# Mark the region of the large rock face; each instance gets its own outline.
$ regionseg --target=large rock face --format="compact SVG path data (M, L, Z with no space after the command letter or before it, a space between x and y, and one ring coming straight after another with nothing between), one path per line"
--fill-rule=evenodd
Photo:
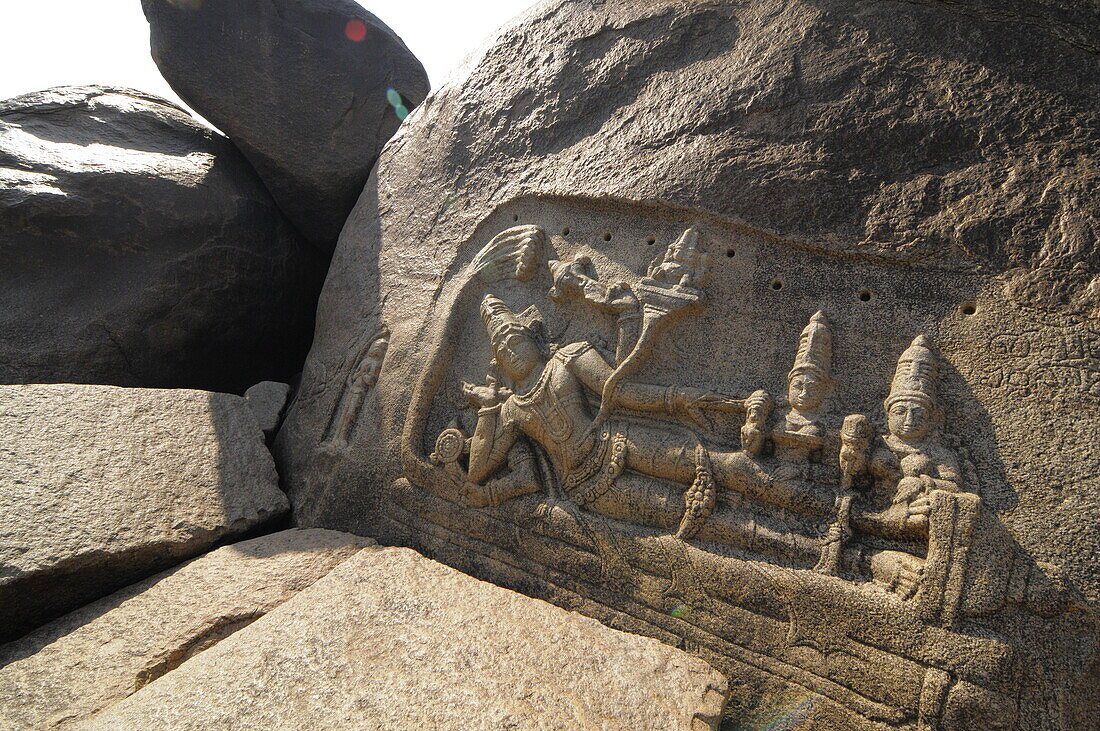
M159 576L154 576L64 616L17 641L0 648L0 721L5 729L62 728L74 725L123 699L247 625L305 589L371 541L327 530L289 530L224 547Z
M73 382L156 387L191 387L238 392L265 378L288 380L298 371L310 339L315 295L323 275L305 243L301 241L243 158L228 141L165 100L134 91L98 87L57 88L0 103L0 303L0 382Z
M281 207L307 238L330 255L347 216L358 197L382 146L392 135L409 109L423 100L430 87L422 64L384 23L353 0L237 0L233 2L180 2L176 0L141 0L151 26L152 57L174 90L192 107L226 133L252 163Z
M155 728L164 729L258 728L498 729L509 728L703 729L716 727L726 692L725 678L703 661L652 640L604 628L597 622L469 577L401 548L366 548L287 603L91 720L84 728Z
M105 386L37 385L0 387L0 599L0 639L10 639L69 610L205 550L213 544L258 527L285 512L287 505L261 432L244 398L232 395L182 390L125 389Z
M735 3L548 2L531 10L471 61L466 75L427 99L388 146L342 236L322 298L315 345L277 446L298 523L381 533L473 573L689 647L714 660L737 681L732 714L749 725L790 701L821 727L1059 728L1083 723L1095 713L1096 603L1100 598L1100 484L1096 473L1100 396L1098 302L1100 15L1092 3L750 1Z

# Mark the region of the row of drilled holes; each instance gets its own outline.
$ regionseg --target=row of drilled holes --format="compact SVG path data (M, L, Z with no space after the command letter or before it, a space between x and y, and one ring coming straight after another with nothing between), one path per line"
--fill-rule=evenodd
M961 305L960 309L963 314L969 316L976 313L976 304L968 302ZM869 302L872 298L872 291L865 289L858 293L857 298L862 302ZM783 282L779 279L774 279L771 284L771 290L779 291L783 289ZM734 258L736 251L732 248L728 248L725 253L726 258ZM609 231L605 231L603 235L604 241L611 241L613 234ZM651 246L656 243L656 238L651 236L646 239L646 244ZM570 232L570 228L566 227L562 229L562 236L569 236ZM518 214L513 214L513 222L518 222L519 218Z

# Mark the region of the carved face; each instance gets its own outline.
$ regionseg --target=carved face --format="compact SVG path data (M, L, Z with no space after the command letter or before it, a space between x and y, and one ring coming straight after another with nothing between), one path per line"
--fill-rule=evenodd
M893 402L888 413L888 427L891 434L905 440L917 440L926 436L931 429L933 422L933 415L931 409L923 402L912 399L905 399Z
M788 392L788 401L792 407L801 411L814 411L821 405L827 395L827 382L817 374L810 371L804 371L795 374L789 381Z
M506 375L517 382L525 379L542 360L541 354L533 339L524 333L517 331L512 331L505 336L496 351L495 355L497 364Z

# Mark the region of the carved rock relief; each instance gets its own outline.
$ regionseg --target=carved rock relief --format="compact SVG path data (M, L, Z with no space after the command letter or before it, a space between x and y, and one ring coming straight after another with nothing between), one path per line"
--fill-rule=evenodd
M871 363L869 341L882 353L882 325L873 340L837 327L828 307L808 312L803 329L787 337L783 389L745 377L776 364L765 356L726 383L714 378L717 349L728 343L721 316L743 321L746 301L727 280L719 300L708 286L720 257L703 226L687 227L635 275L601 262L611 276L597 273L596 256L537 226L523 224L497 233L451 280L449 312L437 332L410 407L402 440L404 472L410 483L443 501L437 504L396 485L391 515L395 526L447 537L504 560L532 581L545 579L615 609L638 604L635 616L664 610L673 619L646 619L688 642L701 631L706 651L779 677L798 676L813 692L871 721L951 728L974 718L993 727L1017 722L1021 696L1006 668L1016 661L1011 644L1027 641L1036 623L1016 616L1054 617L1076 609L1075 595L1054 569L1031 560L983 506L979 479L961 437L951 431L941 387L942 360L930 335L919 332L885 364ZM980 668L967 668L976 642L960 632L960 623L995 618L1013 611L1006 638L978 651ZM966 291L965 277L945 273L924 297L941 302ZM854 388L834 374L834 350L863 371ZM750 648L733 639L755 625L760 635L777 634L773 644ZM564 544L573 560L587 552L595 563L588 575L556 557ZM940 648L930 654L903 648L925 633L935 633ZM877 391L886 395L878 407L846 411ZM496 520L512 526L509 537L493 534ZM859 658L839 671L836 653ZM774 343L768 322L760 320L764 343ZM733 341L750 341L753 328L742 328ZM778 277L765 285L773 293L786 286ZM773 620L787 629L760 629Z

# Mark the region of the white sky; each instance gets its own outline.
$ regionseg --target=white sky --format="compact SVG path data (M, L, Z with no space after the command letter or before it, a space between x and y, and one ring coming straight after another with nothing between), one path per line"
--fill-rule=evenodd
M138 0L0 0L0 100L53 86L95 84L132 87L180 101L160 75L149 54L149 30ZM456 0L359 0L360 4L380 18L401 37L426 68L434 89L442 84L452 69L500 26L533 4L536 0L476 0L467 3Z

